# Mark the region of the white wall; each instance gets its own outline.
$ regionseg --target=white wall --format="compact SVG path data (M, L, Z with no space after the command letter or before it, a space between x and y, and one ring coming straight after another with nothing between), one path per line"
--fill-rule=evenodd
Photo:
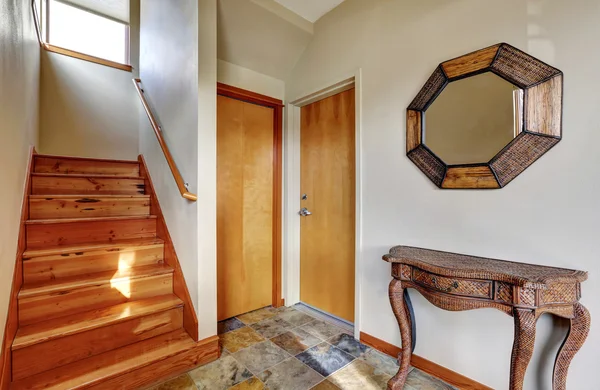
M216 0L181 0L177 8L166 2L142 0L141 5L140 52L140 74L146 95L162 126L164 136L176 163L184 178L190 185L189 190L199 196L198 202L189 202L181 197L163 154L149 125L147 118L143 118L140 128L140 151L145 156L156 191L198 316L200 339L216 334L216 119Z
M0 164L0 221L0 285L0 340L3 339L17 250L17 243L27 164L30 146L38 144L38 109L39 93L40 49L35 31L29 2L20 0L2 0L0 4Z
M600 316L600 243L598 239L600 210L598 203L600 168L600 125L597 114L600 103L600 55L591 48L593 37L600 37L600 2L593 0L517 0L495 1L463 0L437 1L348 0L317 22L313 39L286 83L286 98L291 100L322 87L359 67L363 70L362 154L363 206L362 297L362 331L400 346L399 332L388 301L387 288L390 279L390 266L380 259L396 243L513 260L588 270L591 276L583 285L583 302L595 317ZM562 70L565 74L564 109L564 140L504 189L491 191L445 191L437 189L405 155L405 109L438 64L443 61L503 41L516 46ZM497 389L507 388L513 332L513 318L492 309L456 313L443 311L434 307L416 293L412 293L418 331L417 354ZM525 389L550 389L555 354L566 331L566 321L544 316L539 320L535 354L526 377ZM589 339L571 365L568 385L570 389L589 390L600 388L600 377L596 374L600 353L600 325L594 320Z
M285 98L285 85L284 81L243 67L238 65L221 60L218 60L217 80L222 83L254 92L282 100Z
M198 171L197 182L201 183L198 187L198 204L200 205L198 215L198 302L199 338L203 339L217 334L217 269L216 226L217 222L216 207L217 182L216 171L216 109L217 53L217 0L198 0L199 11L198 38L199 71L198 80Z
M51 154L118 159L136 159L138 152L138 111L139 101L132 83L132 73L43 50L41 62L40 152Z

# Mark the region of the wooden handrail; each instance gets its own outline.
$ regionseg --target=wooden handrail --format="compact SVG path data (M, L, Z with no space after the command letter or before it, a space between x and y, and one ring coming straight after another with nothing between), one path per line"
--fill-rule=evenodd
M191 193L187 190L186 185L175 163L167 145L162 135L162 131L144 95L144 92L140 85L141 81L140 79L133 79L134 84L150 122L156 136L167 161L176 183L182 197L191 201L197 201L197 195Z

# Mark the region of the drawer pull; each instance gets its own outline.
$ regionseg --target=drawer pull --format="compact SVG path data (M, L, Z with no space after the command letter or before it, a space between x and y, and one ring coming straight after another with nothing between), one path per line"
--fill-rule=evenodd
M454 281L450 287L444 288L440 287L437 283L437 278L432 276L431 279L431 281L435 287L439 290L446 292L451 292L453 288L454 289L457 289L459 286L457 281Z

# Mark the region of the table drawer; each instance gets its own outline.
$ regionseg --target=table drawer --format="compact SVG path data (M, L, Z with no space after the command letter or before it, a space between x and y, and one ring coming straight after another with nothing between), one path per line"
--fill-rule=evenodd
M482 298L492 298L492 281L475 280L458 278L449 278L431 273L415 268L413 268L412 280L416 283L431 289L446 293L473 297Z

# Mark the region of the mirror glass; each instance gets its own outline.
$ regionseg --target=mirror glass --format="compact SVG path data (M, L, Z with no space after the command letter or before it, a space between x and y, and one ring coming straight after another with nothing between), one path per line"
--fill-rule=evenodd
M460 164L485 163L489 161L513 139L519 134L522 128L523 108L523 91L509 82L490 72L486 72L481 74L449 83L426 111L424 121L423 139L426 146L446 163L450 165Z

